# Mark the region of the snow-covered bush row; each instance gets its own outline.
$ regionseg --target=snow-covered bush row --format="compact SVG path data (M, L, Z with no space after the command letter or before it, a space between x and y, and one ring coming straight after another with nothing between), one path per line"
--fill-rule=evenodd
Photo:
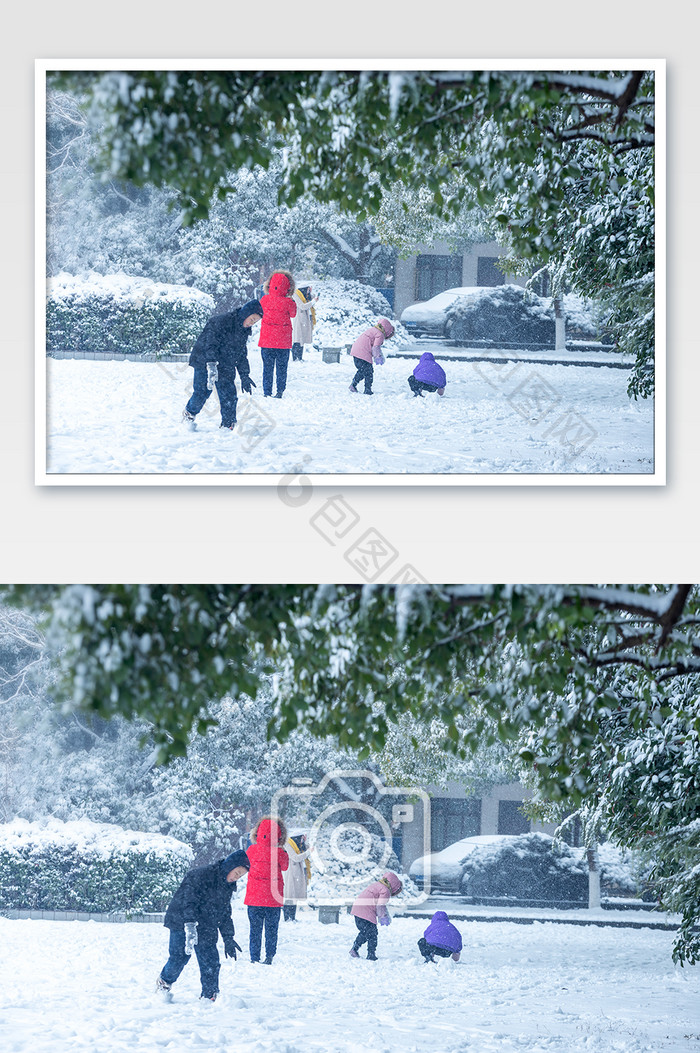
M396 333L383 347L385 356L403 344L409 344L414 341L404 326L393 317L392 309L384 296L372 287L353 280L327 278L312 280L314 294L319 293L319 299L314 305L317 322L313 332L314 343L323 347L341 346L354 341L363 331L376 323L380 317L385 317L392 321Z
M213 311L215 302L211 296L184 285L169 285L123 274L75 276L63 273L47 281L47 354L56 351L106 352L132 355L147 354L188 353Z
M609 896L637 897L649 889L650 875L653 868L653 861L645 860L640 854L607 841L598 846L598 858L601 874L601 888L603 893Z
M360 892L371 882L377 880L388 870L396 872L403 882L402 893L392 898L392 903L399 904L419 895L420 891L408 875L401 873L400 864L390 845L382 838L365 829L355 831L350 827L331 827L326 824L321 829L313 846L311 879L308 890L308 902L313 905L328 903L351 903Z
M576 340L607 339L610 335L605 326L606 313L600 303L587 299L577 293L565 293L562 298L563 309L566 320L566 327L567 341L571 339Z
M489 341L502 343L545 344L554 347L555 317L551 299L539 296L516 285L504 284L473 298L460 297L446 310L445 335L463 345L472 341ZM580 298L569 295L564 298L563 305L567 320L567 331L580 339L596 339L597 323L594 308Z
M530 833L493 845L478 846L465 860L460 887L463 894L467 896L585 902L588 894L588 877L580 852L564 844L554 845L552 838L545 834Z
M497 843L477 846L463 862L460 890L466 896L579 902L586 903L588 895L588 868L583 849L573 848L542 833L531 833L516 837L499 839ZM605 844L599 851L602 893L635 896L638 891L638 881L634 860L630 854Z
M0 826L0 908L21 909L76 910L90 912L151 912L164 910L193 860L192 850L182 842L168 836L123 830L119 827L84 820L65 822L51 818L36 823L20 819Z

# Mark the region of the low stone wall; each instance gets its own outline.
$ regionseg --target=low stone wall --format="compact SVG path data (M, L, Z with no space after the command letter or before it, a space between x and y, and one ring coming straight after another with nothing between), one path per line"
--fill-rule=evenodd
M133 354L135 355L106 352L53 351L47 357L55 359L82 359L112 361L121 361L126 360L136 362L189 362L189 354Z
M0 917L12 920L42 920L89 921L119 923L127 922L152 923L162 924L164 919L164 913L142 914L130 914L126 912L98 913L74 911L34 910L16 910L6 909L0 911Z

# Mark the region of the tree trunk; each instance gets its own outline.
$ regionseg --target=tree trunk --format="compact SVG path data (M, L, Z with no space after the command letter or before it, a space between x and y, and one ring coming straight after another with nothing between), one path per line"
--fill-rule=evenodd
M588 909L594 910L599 909L601 905L600 892L600 873L597 852L597 848L589 848L586 853L589 871L589 896Z
M566 349L566 322L562 302L560 297L553 297L553 303L555 318L555 351L563 351Z

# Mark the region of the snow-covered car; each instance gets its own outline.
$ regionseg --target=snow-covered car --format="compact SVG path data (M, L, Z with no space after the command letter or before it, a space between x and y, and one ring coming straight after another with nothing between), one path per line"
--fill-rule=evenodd
M423 885L427 878L428 864L430 872L430 884L432 888L453 891L458 891L466 859L472 852L481 847L502 844L514 839L515 835L478 835L462 839L437 852L420 857L410 865L409 876L419 885Z
M400 320L412 336L445 336L445 323L448 310L456 300L461 297L474 302L481 296L492 291L490 287L460 287L446 290L437 294L428 300L411 305L402 312Z
M431 863L430 884L433 890L459 892L464 896L479 900L528 900L579 903L586 902L588 891L588 870L583 849L571 847L542 832L531 832L517 835L484 835L465 838L436 853L421 857L411 864L409 875L419 885L424 887L427 877L427 863ZM636 897L643 886L648 874L635 854L606 843L599 847L598 853L601 876L601 890L608 896Z

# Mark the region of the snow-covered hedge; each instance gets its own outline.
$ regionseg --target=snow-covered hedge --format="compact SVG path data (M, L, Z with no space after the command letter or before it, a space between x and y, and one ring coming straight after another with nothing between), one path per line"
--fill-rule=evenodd
M82 820L65 822L51 818L36 823L18 819L0 826L0 908L20 909L75 910L90 912L154 912L164 910L193 860L192 850L182 842L168 836L123 830L119 827Z
M553 347L555 336L555 319L552 298L539 296L514 284L505 284L489 290L479 289L479 296L459 297L447 308L445 319L445 336L462 344L477 341L512 344L544 343ZM598 305L576 294L569 293L562 296L562 306L566 321L567 340L598 340L601 334L602 314Z
M460 890L465 896L502 898L520 900L540 900L586 902L588 894L587 868L581 857L582 852L562 843L555 844L550 836L539 833L529 833L496 844L477 846L464 862Z
M57 351L105 352L134 355L147 354L188 353L214 310L213 297L187 286L165 284L123 274L75 276L62 273L47 281L47 354Z
M554 313L550 301L515 285L508 284L495 287L490 291L474 298L460 297L447 309L445 331L447 337L462 344L471 341L488 341L510 343L546 343L554 345L555 327Z
M497 843L478 845L463 862L460 890L466 896L496 898L588 902L588 868L584 848L574 848L543 833L530 833L516 837L499 839ZM602 894L610 896L637 896L645 876L633 853L605 842L598 850Z
M385 356L404 343L412 343L413 339L401 322L394 318L392 309L384 296L372 287L353 280L327 278L313 280L313 292L319 294L319 299L314 305L317 323L313 332L313 343L325 347L334 347L353 342L363 331L376 323L380 317L385 317L392 321L396 334L383 346Z
M605 312L600 304L574 293L566 293L562 298L563 309L566 320L566 329L567 339L580 340L609 339L610 334L605 330Z

